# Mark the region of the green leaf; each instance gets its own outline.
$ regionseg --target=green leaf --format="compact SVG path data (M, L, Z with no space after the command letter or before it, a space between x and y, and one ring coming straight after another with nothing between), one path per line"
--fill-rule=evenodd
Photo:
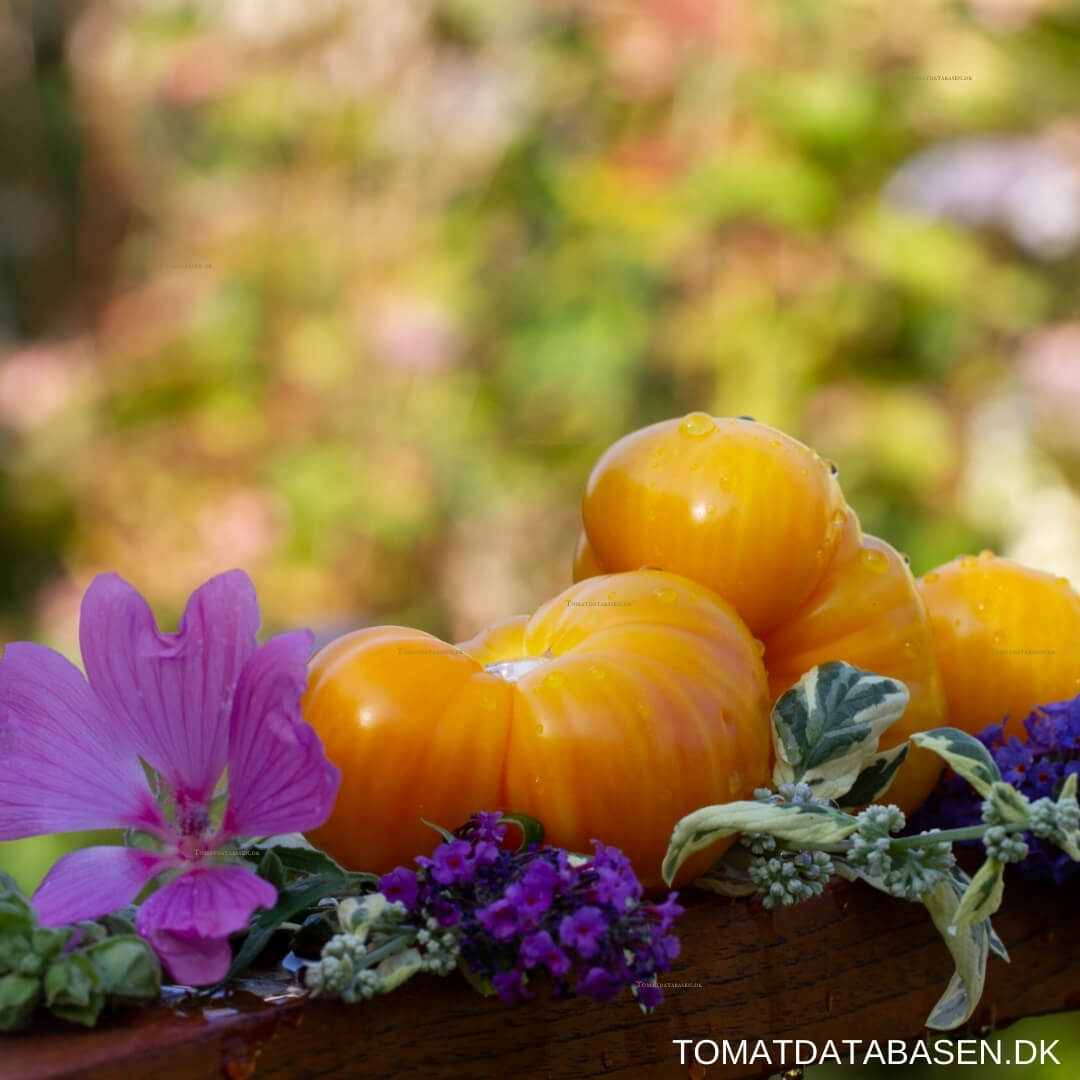
M988 918L955 931L951 930L962 900L971 884L966 874L954 867L926 896L924 901L933 921L953 957L955 971L947 987L926 1021L926 1026L938 1030L951 1030L965 1023L974 1012L982 993L991 938L991 928Z
M1001 774L988 749L976 738L955 728L945 727L914 734L910 737L916 745L930 750L942 757L955 772L969 782L981 795L986 796L994 783L1001 781Z
M910 749L910 743L906 741L896 747L879 753L864 767L847 793L837 799L841 808L856 808L868 805L873 802L887 790L897 772L908 756Z
M441 836L444 842L451 843L457 839L450 831L438 825L421 818L422 823L434 830Z
M1004 821L1019 824L1027 824L1030 819L1030 804L1027 798L1020 793L1011 785L1002 781L998 781L992 784L987 797L995 808L1000 811Z
M32 906L22 893L15 881L7 873L0 873L0 933L12 932L31 932L37 925L36 914Z
M757 892L758 887L751 878L748 871L749 863L755 857L745 847L735 844L706 873L694 880L691 884L693 888L735 898L749 896Z
M337 874L343 875L347 872L337 862L324 852L312 847L302 847L285 844L276 844L272 846L255 845L262 854L254 860L260 865L269 857L275 858L291 879L298 875Z
M536 818L525 813L504 813L499 819L500 823L516 824L521 830L523 835L522 841L517 851L522 851L530 844L542 845L546 834L545 826Z
M694 854L710 847L723 838L742 832L764 832L796 846L837 843L855 831L856 821L852 816L827 806L740 801L703 808L686 816L676 824L662 867L664 880L670 885L681 865Z
M416 948L410 947L386 957L377 964L375 971L380 980L379 993L388 993L395 989L422 969L422 956Z
M296 915L325 897L341 893L347 885L346 876L339 872L322 874L316 874L293 883L280 890L274 907L259 914L252 922L246 938L236 955L221 985L245 971L257 958L281 924L292 919Z
M993 859L987 859L971 881L961 898L949 932L957 932L994 914L1000 906L1003 894L1003 881L1004 863Z
M8 974L0 977L0 1032L16 1031L28 1025L41 996L41 978L14 974Z
M459 956L458 968L471 987L483 996L487 997L492 996L496 993L491 977L478 973L470 971L464 959Z
M817 797L838 799L846 794L875 756L880 736L906 709L910 696L904 684L841 662L830 662L811 669L802 676L797 684L780 697L772 712L773 740L776 756L773 778L774 788L786 782L808 782Z
M153 1000L159 995L162 977L162 970L157 955L143 938L134 935L113 937L99 942L84 950L102 975L106 994L116 1002L126 1004Z
M75 951L56 959L45 972L44 987L47 1007L58 1017L90 1027L94 1026L105 1003L105 989L103 975L83 952Z

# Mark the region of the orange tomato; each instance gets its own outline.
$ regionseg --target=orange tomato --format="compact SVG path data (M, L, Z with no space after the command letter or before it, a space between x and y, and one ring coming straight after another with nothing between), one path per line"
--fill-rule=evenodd
M769 426L746 419L715 419L701 412L648 426L619 440L602 455L590 475L583 500L584 545L580 548L576 571L581 576L601 570L611 572L652 566L685 575L708 586L733 605L752 632L760 637L781 623L800 607L820 581L845 519L846 504L829 464L800 442Z
M861 668L902 681L910 692L910 701L903 715L881 736L880 749L893 748L913 733L945 724L944 686L934 651L928 615L911 572L901 556L887 542L862 533L855 514L850 512L826 575L805 603L783 624L763 639L771 694L777 698L813 666L833 660L845 661ZM943 767L940 756L912 746L907 759L879 801L894 803L908 814L921 805L936 783Z
M1006 732L1026 739L1022 721L1036 705L1072 698L1080 691L1080 598L1065 579L1031 569L984 551L979 557L964 556L926 573L918 583L931 617L935 646L944 679L950 723L974 735L1009 716Z
M590 850L593 837L623 849L648 889L661 885L660 865L676 820L703 805L749 797L768 777L771 756L767 684L758 644L729 605L689 579L655 570L595 577L571 587L528 618L509 619L456 648L418 631L391 626L361 630L333 642L313 657L303 714L321 736L328 755L344 775L331 817L310 838L349 868L383 872L431 850L436 839L420 818L453 828L478 810L499 809L530 813L544 822L550 842L574 850ZM725 840L686 868L682 881L702 872L729 844Z

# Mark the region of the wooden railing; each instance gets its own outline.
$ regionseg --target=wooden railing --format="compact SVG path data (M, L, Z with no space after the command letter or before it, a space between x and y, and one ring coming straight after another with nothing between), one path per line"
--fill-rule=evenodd
M90 1032L53 1022L17 1036L0 1036L0 1079L14 1080L72 1077L81 1080L227 1080L348 1077L579 1080L583 1078L683 1078L719 1080L779 1071L764 1064L699 1064L690 1045L682 1065L677 1039L727 1041L733 1052L739 1040L804 1039L822 1047L826 1041L912 1039L927 1035L922 1024L953 970L946 950L923 906L892 900L862 885L834 882L823 896L794 908L765 911L757 901L724 899L700 893L684 893L687 912L678 925L684 951L665 980L667 1001L651 1015L643 1015L628 993L615 1004L539 999L516 1007L480 997L460 979L419 976L387 997L354 1006L287 996L271 1002L241 990L228 998L126 1012ZM1006 903L993 921L1013 960L1009 965L991 956L985 993L967 1030L986 1033L1022 1017L1080 1008L1080 899L1073 890L1016 885L1006 890ZM710 1059L711 1044L703 1042L698 1055Z

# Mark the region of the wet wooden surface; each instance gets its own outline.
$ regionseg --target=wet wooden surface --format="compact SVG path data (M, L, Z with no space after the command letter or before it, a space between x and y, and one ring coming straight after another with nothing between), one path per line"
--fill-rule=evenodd
M480 997L457 976L441 979L421 975L386 998L353 1006L278 995L274 1002L247 992L220 999L130 1012L93 1031L78 1031L57 1022L17 1036L0 1036L0 1079L9 1080L69 1077L81 1080L237 1080L321 1077L528 1078L559 1080L597 1077L720 1080L775 1071L760 1066L680 1065L677 1040L807 1039L822 1047L826 1040L915 1038L926 1034L921 1025L952 973L948 954L923 907L888 899L860 885L836 882L824 896L795 908L768 912L754 902L687 893L687 913L678 924L684 952L665 980L667 1001L647 1017L627 995L616 1004L539 1000L515 1007ZM1037 889L1013 882L994 924L1012 956L1011 965L991 956L986 992L968 1031L1002 1026L1021 1017L1080 1008L1080 906L1075 890Z

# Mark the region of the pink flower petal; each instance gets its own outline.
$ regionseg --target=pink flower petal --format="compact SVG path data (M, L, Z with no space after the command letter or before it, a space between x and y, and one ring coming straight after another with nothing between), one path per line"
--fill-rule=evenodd
M229 743L229 789L223 832L228 835L264 835L309 830L323 823L331 811L340 781L340 771L327 760L322 744L314 729L301 719L300 701L307 682L307 662L313 639L308 631L297 631L273 638L256 651L242 672L235 696Z
M239 673L254 650L259 614L253 585L245 573L236 569L213 578L192 594L176 634L161 633L145 600L130 585L112 573L95 578L83 599L79 639L90 683L138 753L181 794L198 803L208 802L226 762L229 714Z
M175 861L174 856L118 846L97 846L77 850L61 858L54 864L33 896L33 903L42 926L58 926L84 919L93 919L112 912L134 901L141 889L158 873Z
M136 919L136 928L153 946L175 979L187 985L206 985L223 979L231 961L227 935L245 927L256 907L272 907L277 897L277 889L244 866L198 866L174 879L141 903Z
M167 831L168 825L151 792L132 747L127 744L124 730L112 721L77 668L54 651L33 643L12 643L5 648L0 669L0 840L92 828L135 827L157 832Z

